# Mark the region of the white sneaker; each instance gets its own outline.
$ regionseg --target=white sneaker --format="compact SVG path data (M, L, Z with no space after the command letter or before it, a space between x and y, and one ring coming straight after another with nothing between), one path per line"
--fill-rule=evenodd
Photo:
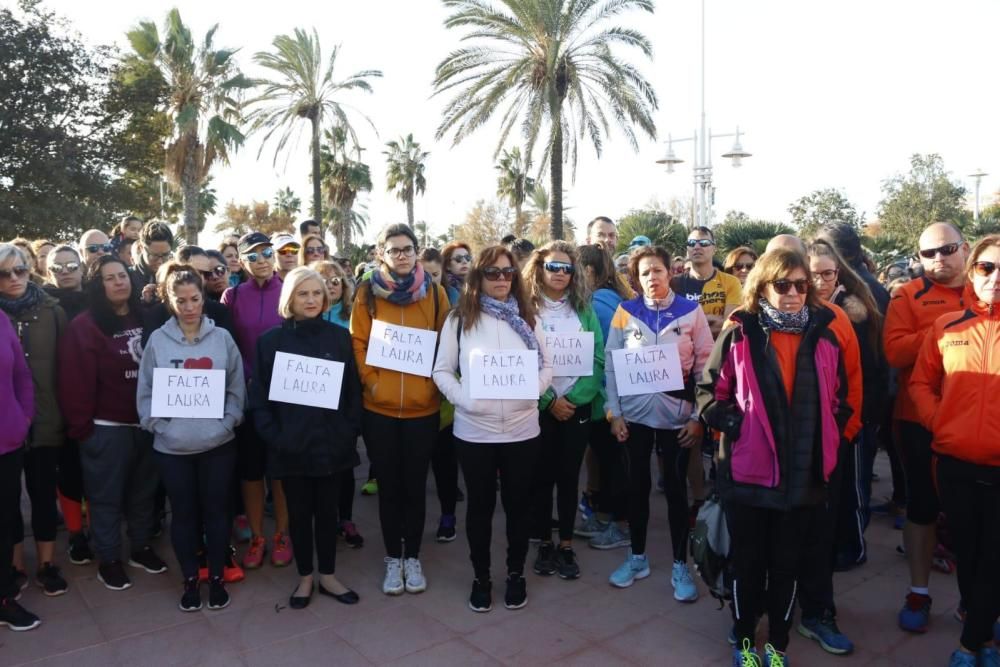
M404 591L404 584L402 574L402 559L397 558L385 557L384 560L386 564L386 572L382 588L384 594L389 595L401 595Z
M426 590L426 580L422 572L422 567L418 558L406 558L403 563L405 583L405 590L409 593L419 593Z

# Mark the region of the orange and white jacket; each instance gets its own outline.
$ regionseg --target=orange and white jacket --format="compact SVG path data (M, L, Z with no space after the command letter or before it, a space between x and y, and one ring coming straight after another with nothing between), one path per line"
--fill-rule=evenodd
M910 381L910 392L921 423L934 434L933 445L934 452L978 465L1000 466L1000 403L995 400L1000 387L1000 305L987 305L967 296L966 301L972 304L967 310L946 314L936 320L924 343L916 362Z

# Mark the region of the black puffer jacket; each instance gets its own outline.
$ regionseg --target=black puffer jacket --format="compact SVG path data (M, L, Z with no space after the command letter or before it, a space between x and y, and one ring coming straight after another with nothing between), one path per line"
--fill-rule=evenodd
M251 417L258 433L268 445L268 471L275 479L290 476L325 476L359 465L356 443L360 431L361 411L361 387L352 349L350 334L343 328L318 318L299 322L289 320L263 334L257 341L256 357L248 390ZM275 354L281 352L341 362L345 364L339 407L333 410L268 400Z
M863 382L862 424L875 425L879 424L887 408L889 389L889 368L884 353L881 335L872 339L868 312L860 298L840 291L834 299L835 304L844 310L851 322L859 343Z

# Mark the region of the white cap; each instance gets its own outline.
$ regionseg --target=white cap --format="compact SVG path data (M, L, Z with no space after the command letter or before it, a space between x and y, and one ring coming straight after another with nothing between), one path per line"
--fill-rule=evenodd
M286 233L280 233L282 234L277 234L272 237L271 242L276 251L288 245L300 245L298 241L291 235Z

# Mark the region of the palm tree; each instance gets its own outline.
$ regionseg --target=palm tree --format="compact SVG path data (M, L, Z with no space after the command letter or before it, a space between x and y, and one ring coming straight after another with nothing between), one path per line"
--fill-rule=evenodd
M408 224L412 227L414 223L414 212L413 208L414 196L425 193L426 183L424 174L425 162L430 152L422 151L419 143L414 141L412 133L398 141L389 141L386 145L389 149L382 153L387 156L387 191L396 190L397 198L406 203Z
M320 149L321 163L319 172L330 208L328 215L337 244L338 250L343 253L351 244L355 234L362 234L367 220L363 214L353 209L359 192L371 192L372 184L369 166L360 160L361 149L355 145L351 151L353 158L349 154L347 146L348 131L339 125L325 132L326 143Z
M498 181L497 196L503 200L515 210L515 218L512 232L518 237L523 237L528 222L524 217L522 211L525 200L528 195L535 188L535 180L527 175L528 165L522 163L522 156L519 148L515 147L510 150L504 150L503 154L495 168L499 172Z
M241 74L234 58L237 49L214 48L213 40L218 24L209 29L201 43L197 43L175 7L167 13L162 40L154 22L142 21L126 35L137 57L155 66L168 89L167 113L173 123L173 131L166 148L165 175L172 184L180 189L183 203L183 222L187 243L196 244L199 229L200 191L215 162L228 163L230 153L242 146L245 138L239 127L242 119L238 99L240 91L252 87L253 83Z
M469 28L462 40L475 40L476 44L453 51L436 67L435 95L454 89L454 98L447 104L435 137L440 138L453 131L454 145L488 122L497 110L503 108L495 158L516 124L522 129L526 158L530 161L539 136L548 131L540 168L550 167L551 215L550 238L563 239L562 191L564 161L572 161L574 175L578 156L577 140L589 138L599 158L612 120L638 151L634 125L651 138L657 135L651 113L659 106L651 85L633 65L616 57L612 46L636 47L648 58L653 53L649 40L637 30L618 26L605 26L608 20L632 8L653 13L653 0L503 0L501 8L488 0L444 0L454 10L444 23L449 28Z
M524 232L527 237L538 245L543 244L550 234L551 226L551 198L545 187L541 185L537 185L529 192L527 200L532 209L525 214L526 222ZM571 239L575 237L575 225L568 215L563 215L563 233ZM568 212L573 207L565 207Z
M292 191L290 187L279 189L274 198L273 205L275 212L282 214L290 218L294 217L301 209L301 199Z
M275 152L274 163L295 130L299 128L298 119L309 119L311 131L310 151L312 162L312 217L322 223L322 200L320 166L320 139L324 116L330 116L356 141L355 133L347 114L348 106L336 98L348 91L373 92L368 79L382 77L380 70L361 70L342 80L334 80L334 70L340 46L334 47L324 70L321 46L315 28L310 34L301 29L294 29L294 35L278 35L273 41L274 52L259 52L254 55L255 63L274 72L275 79L258 81L264 88L260 94L246 103L255 110L247 117L253 121L253 129L265 129L264 144L277 130L282 130ZM365 114L360 114L370 125L374 126Z

